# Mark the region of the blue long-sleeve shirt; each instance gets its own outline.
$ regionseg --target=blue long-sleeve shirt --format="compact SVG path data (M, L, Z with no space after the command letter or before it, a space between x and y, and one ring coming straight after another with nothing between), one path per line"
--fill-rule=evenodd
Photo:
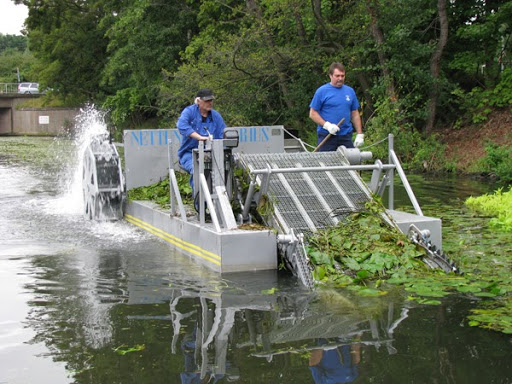
M179 160L186 153L190 152L194 149L198 147L198 140L191 138L190 135L194 132L196 132L203 136L207 136L212 133L214 139L222 139L226 125L221 115L215 110L211 110L206 118L201 115L198 105L194 104L187 107L183 110L177 122L177 127L182 136L182 140L181 145L178 151Z

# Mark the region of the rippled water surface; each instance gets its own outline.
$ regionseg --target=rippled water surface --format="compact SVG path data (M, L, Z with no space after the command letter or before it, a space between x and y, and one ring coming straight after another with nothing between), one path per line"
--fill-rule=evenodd
M74 142L65 139L0 137L0 260L0 383L18 384L93 383L347 383L512 383L512 344L510 336L467 326L466 316L474 298L449 296L440 306L422 306L407 300L407 295L399 291L380 298L363 298L343 289L318 289L312 292L302 289L292 277L274 272L219 275L195 264L160 240L123 221L99 223L83 220L80 191L75 182L76 164ZM464 235L473 237L485 230L485 221L467 218L467 227L461 226L462 202L467 196L487 192L490 186L466 179L428 180L417 176L410 178L426 215L443 215L444 234L448 249L455 250ZM18 147L16 156L6 148Z

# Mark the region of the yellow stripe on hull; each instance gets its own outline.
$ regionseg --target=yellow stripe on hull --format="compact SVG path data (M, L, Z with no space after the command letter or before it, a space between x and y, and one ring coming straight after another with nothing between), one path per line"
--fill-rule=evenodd
M151 225L129 214L125 214L125 219L129 222L157 236L179 248L185 251L193 254L200 257L205 260L221 267L221 257L213 253L203 249L196 245L182 240Z

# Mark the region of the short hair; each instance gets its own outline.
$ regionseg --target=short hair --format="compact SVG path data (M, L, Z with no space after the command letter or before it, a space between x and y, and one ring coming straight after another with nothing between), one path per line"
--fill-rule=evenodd
M331 75L333 74L335 69L337 69L340 71L344 72L346 71L344 65L339 62L334 62L330 65L329 70L329 75Z

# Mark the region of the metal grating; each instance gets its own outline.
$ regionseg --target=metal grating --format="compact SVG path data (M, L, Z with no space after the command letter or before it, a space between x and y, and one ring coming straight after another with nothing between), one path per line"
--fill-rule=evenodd
M241 165L250 171L270 168L295 169L294 173L274 173L270 175L268 195L273 204L277 216L280 216L284 228L293 228L296 234L302 232L306 237L317 229L336 225L351 213L363 209L365 203L371 199L369 191L365 184L356 171L344 170L305 172L300 172L300 168L348 165L346 158L339 152L323 152L319 153L305 152L298 153L248 154L240 154L239 158ZM263 177L259 176L260 184Z

